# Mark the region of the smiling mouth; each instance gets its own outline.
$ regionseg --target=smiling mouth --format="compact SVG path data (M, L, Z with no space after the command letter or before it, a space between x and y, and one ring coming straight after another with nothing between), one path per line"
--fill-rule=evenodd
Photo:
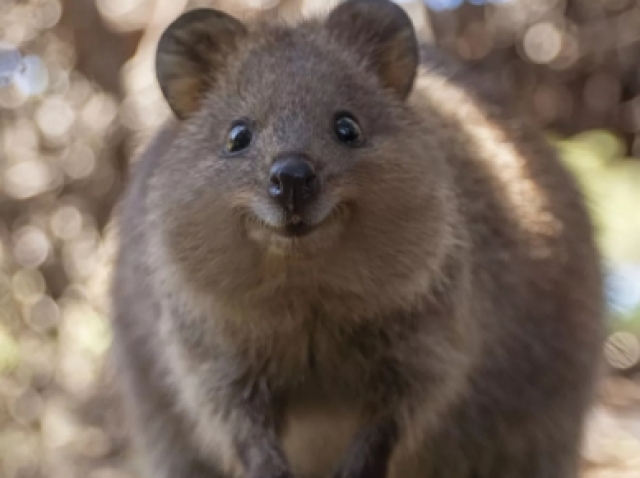
M284 238L291 239L302 238L311 234L321 228L332 222L337 217L337 211L335 210L317 223L312 223L306 222L303 218L298 215L292 215L287 218L285 224L278 226L271 225L263 222L263 226L272 232Z
M330 216L315 224L311 224L303 220L301 216L295 214L288 216L286 222L280 226L275 226L268 224L262 224L269 230L285 238L300 238L310 234L325 223L325 222Z
M282 228L276 230L285 237L293 238L298 237L304 237L312 232L317 229L318 225L311 225L306 223L302 221L295 222L297 223L290 222Z
M325 216L319 221L310 222L300 215L296 214L288 214L282 224L272 224L262 219L259 215L251 214L249 217L249 222L260 227L258 228L285 239L292 240L305 238L320 230L327 228L333 229L332 225L337 222L343 222L350 213L350 209L346 204L339 204L331 210L331 212Z

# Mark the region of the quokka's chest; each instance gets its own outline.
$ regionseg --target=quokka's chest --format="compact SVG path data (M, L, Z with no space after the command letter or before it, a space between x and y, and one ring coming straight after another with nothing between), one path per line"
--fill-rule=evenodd
M332 475L340 461L361 425L362 419L358 404L350 404L334 400L320 398L312 403L306 402L291 402L283 412L280 430L280 439L287 458L291 465L294 475L303 478L323 478Z

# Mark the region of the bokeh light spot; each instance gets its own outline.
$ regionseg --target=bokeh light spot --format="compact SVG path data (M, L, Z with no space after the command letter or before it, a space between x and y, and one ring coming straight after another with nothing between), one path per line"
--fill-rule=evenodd
M560 52L562 44L562 36L558 29L553 23L543 22L534 25L528 29L523 38L523 44L524 50L528 58L533 62L542 64L549 63L557 57Z
M49 241L45 233L40 228L29 225L21 228L15 232L13 240L14 244L14 255L16 262L26 268L35 268L42 264L48 256L50 245Z

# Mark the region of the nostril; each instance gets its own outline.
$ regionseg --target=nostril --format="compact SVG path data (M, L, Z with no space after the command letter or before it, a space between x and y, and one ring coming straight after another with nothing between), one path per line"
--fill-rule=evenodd
M316 183L317 177L316 175L312 173L306 180L306 187L311 189L312 188L314 187Z
M275 172L270 175L269 186L268 190L270 195L277 198L281 195L283 191L282 184L279 173Z
M318 179L316 175L312 173L311 175L306 178L305 183L305 188L308 195L313 195L316 191L318 188Z
M279 187L281 187L281 181L279 175L275 174L272 174L270 178L271 185Z
M276 161L272 166L269 176L268 192L270 196L278 201L286 208L292 211L297 210L301 210L306 204L314 198L318 191L318 179L310 163L303 158L295 156L291 156Z

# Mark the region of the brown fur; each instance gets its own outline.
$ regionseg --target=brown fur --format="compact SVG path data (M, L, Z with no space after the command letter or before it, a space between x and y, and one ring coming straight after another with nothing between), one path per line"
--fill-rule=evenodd
M293 26L249 24L245 33L207 54L161 64L169 76L158 75L164 92L181 119L166 126L143 155L123 206L120 253L114 282L114 351L134 432L149 478L287 478L575 478L582 423L589 403L599 352L603 309L599 263L587 214L576 185L538 133L491 90L473 85L473 76L426 47L417 77L411 65L413 37L399 8L383 0L346 2L326 20L309 20ZM303 153L312 160L323 186L304 219L320 225L308 237L284 238L276 229L287 219L266 194L269 166L282 153ZM358 118L366 140L360 148L350 148L334 140L331 127L334 113L347 109ZM222 152L231 123L242 116L254 124L255 138L248 151L231 158ZM200 82L207 90L181 90L162 78ZM339 18L356 12L358 21L343 23Z

